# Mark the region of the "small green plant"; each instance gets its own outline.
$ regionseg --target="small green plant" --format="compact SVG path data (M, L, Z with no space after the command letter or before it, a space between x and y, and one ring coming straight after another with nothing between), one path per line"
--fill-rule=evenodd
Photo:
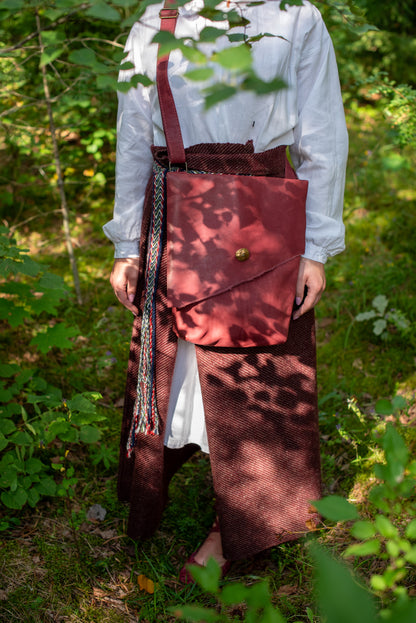
M391 337L391 331L396 330L402 335L406 334L410 328L410 323L404 313L399 310L393 309L388 309L388 298L383 295L377 295L372 301L372 305L373 309L359 314L355 317L355 321L360 322L364 322L369 320L373 320L373 333L377 336L384 340L389 340Z
M96 445L102 434L96 423L106 419L97 412L95 401L102 396L96 392L77 393L68 398L64 397L62 391L44 379L36 368L23 368L20 364L12 362L0 364L0 502L8 509L18 510L27 504L34 507L43 496L59 496L72 497L77 480L74 466L70 461L72 446L81 444ZM21 328L20 339L31 338L30 345L45 354L51 349L67 349L73 346L72 338L79 334L78 329L55 321L60 305L68 296L68 291L61 278L49 272L40 264L29 257L26 250L18 247L6 228L0 228L0 319L6 321L11 328ZM92 458L95 463L102 461L107 467L113 460L113 455L102 445ZM0 523L0 529L6 529L12 522L7 518Z
M30 257L27 250L18 246L6 227L0 227L0 320L5 320L12 328L23 327L35 319L46 320L40 324L39 329L34 331L30 344L36 346L40 352L47 353L52 347L65 348L72 348L73 344L70 340L79 333L76 327L69 327L63 322L56 322L55 318L58 314L58 310L63 301L68 298L69 292L62 278L50 272L43 266Z
M214 559L210 559L206 567L190 566L192 575L203 590L217 599L219 610L195 605L187 605L171 609L176 617L190 621L199 621L207 623L220 623L236 620L229 617L226 611L230 606L245 603L246 609L243 620L248 623L285 623L285 619L277 608L273 606L267 582L263 581L247 586L240 582L226 584L224 587L220 588L221 571Z
M390 609L378 613L375 599L347 567L343 562L336 559L323 547L316 542L311 542L309 548L315 567L318 607L324 623L381 623L386 620L395 623L412 623L416 614L416 600L395 602ZM242 620L248 623L290 623L273 604L266 580L247 587L240 582L226 584L220 588L220 570L218 565L212 558L204 568L192 566L191 571L196 581L203 590L217 600L217 608L209 608L197 605L188 605L172 608L171 612L179 619L193 622L214 623L235 623ZM236 618L230 613L233 606L245 604L244 619ZM313 611L309 606L306 610L307 620L314 621ZM302 623L298 620L292 623Z
M318 510L325 518L335 521L353 521L350 531L352 536L357 542L349 546L344 553L344 557L374 557L380 561L379 568L376 573L372 573L369 581L370 587L383 604L382 614L384 619L394 621L392 605L403 605L411 602L405 580L416 572L416 497L415 493L416 481L416 461L411 455L402 436L393 424L381 422L373 428L374 443L381 444L379 451L383 457L383 462L376 463L374 467L375 482L369 492L369 507L365 509L365 517L361 519L355 506L343 498L336 496L329 496L315 503ZM405 406L406 402L402 397L397 396L391 400L381 400L376 403L376 411L383 415L392 415Z
M33 370L21 370L17 364L5 364L0 366L0 393L4 403L0 409L0 499L3 505L11 509L21 509L26 503L34 507L43 496L72 496L77 480L74 475L74 467L68 464L68 455L74 444L93 444L99 440L101 433L96 424L106 418L97 413L95 402L101 395L97 393L76 394L70 399L65 399L60 389L50 385Z

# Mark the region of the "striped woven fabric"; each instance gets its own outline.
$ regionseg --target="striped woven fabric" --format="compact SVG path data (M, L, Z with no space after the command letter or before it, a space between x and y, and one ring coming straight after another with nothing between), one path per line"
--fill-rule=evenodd
M154 162L153 169L153 206L149 233L148 250L146 268L144 304L142 319L142 327L137 386L137 393L127 446L127 456L130 457L135 444L137 433L142 432L153 435L159 435L159 417L157 409L155 379L155 360L154 355L156 332L155 312L156 308L156 295L160 262L162 254L162 236L166 209L165 204L165 190L167 169Z

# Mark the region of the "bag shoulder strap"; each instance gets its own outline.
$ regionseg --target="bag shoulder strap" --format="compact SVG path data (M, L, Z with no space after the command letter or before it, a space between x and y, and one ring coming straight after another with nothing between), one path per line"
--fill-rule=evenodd
M186 159L180 125L175 104L168 77L168 69L169 53L161 56L159 47L157 62L156 81L159 101L169 160L171 164L186 164ZM160 12L161 23L160 30L169 32L174 34L179 11L175 6L173 9L174 0L165 0L164 8Z

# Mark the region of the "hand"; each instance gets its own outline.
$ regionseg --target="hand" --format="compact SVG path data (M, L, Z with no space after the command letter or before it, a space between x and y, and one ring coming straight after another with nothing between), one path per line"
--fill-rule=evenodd
M135 315L138 315L138 308L133 303L135 297L137 286L139 267L139 258L121 258L119 259L115 259L110 278L111 285L119 302L123 305Z
M311 309L318 303L325 288L326 282L324 265L320 262L304 258L301 258L298 274L296 292L296 303L299 304L304 300L302 304L293 314L293 319L296 319ZM303 300L305 288L307 286L307 293L305 299Z

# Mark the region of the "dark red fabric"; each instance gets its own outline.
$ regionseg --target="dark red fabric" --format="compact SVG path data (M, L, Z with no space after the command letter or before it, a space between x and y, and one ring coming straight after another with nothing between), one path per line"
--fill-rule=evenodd
M320 497L320 466L316 395L314 316L311 312L291 323L287 342L281 345L248 349L196 347L197 357L203 397L215 493L225 556L230 560L242 558L278 544L296 538L306 531L316 517L309 512L309 501ZM118 491L120 500L130 501L128 533L134 540L151 536L157 528L167 499L167 484L174 471L195 451L193 445L177 451L165 449L163 443L169 396L177 344L166 299L166 254L164 252L159 280L157 303L156 383L161 436L139 435L132 457L126 458L126 445L136 392L140 328L140 318L135 319L131 346L121 440ZM284 174L285 160L284 149L270 150L267 156L253 153L252 145L212 145L187 149L187 164L192 168L217 172L225 168L235 173L238 166L263 171L257 174ZM141 245L141 265L136 301L140 307L143 288L143 265L151 205L151 186L149 182L146 200ZM167 155L160 147L153 151L159 163L166 163Z

